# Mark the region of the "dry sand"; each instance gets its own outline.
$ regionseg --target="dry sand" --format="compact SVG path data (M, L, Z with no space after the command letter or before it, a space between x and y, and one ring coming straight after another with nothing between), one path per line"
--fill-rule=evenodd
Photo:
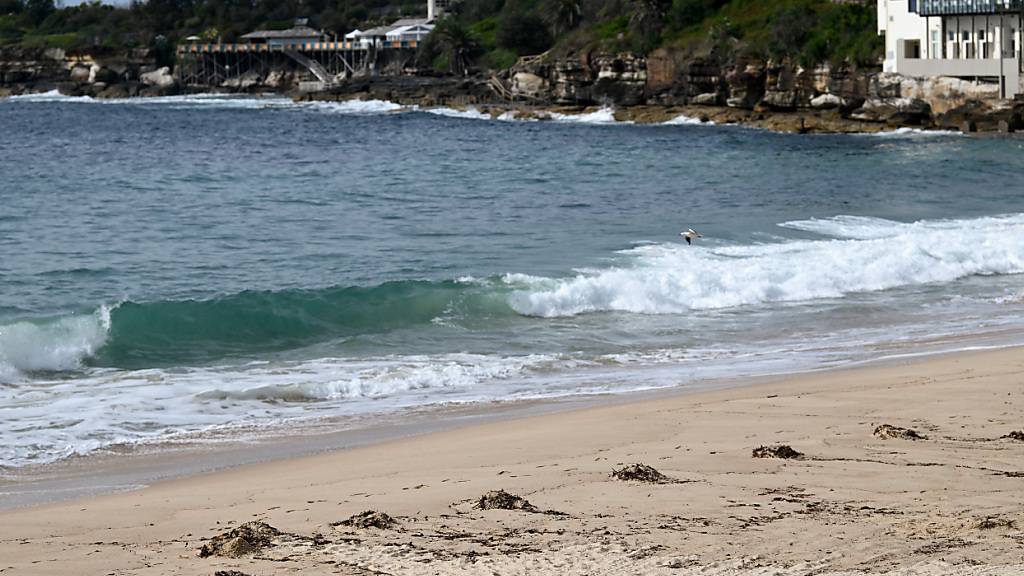
M335 453L243 467L224 472L157 484L139 491L0 513L0 575L106 574L308 574L850 574L888 572L903 574L1024 574L1024 441L1001 437L1024 427L1024 356L1020 348L926 359L895 366L861 368L800 376L723 392L678 396L479 425ZM634 463L645 463L668 477L654 483L616 479L610 473ZM803 454L801 459L752 458L753 449L785 443ZM873 435L881 424L911 429L927 438L903 439L899 430ZM387 514L394 522L383 516L358 517L348 526L338 522L370 509ZM501 488L529 503L503 494L480 501L482 495ZM486 509L507 503L518 510ZM241 526L256 519L269 525Z

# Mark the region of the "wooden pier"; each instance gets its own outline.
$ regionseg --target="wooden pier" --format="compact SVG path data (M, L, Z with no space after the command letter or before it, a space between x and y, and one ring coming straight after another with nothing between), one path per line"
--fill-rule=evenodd
M225 43L187 42L176 47L178 64L176 71L179 81L188 86L219 86L233 79L239 79L254 72L264 79L272 70L293 69L308 71L321 85L328 86L337 81L360 73L372 74L391 63L408 61L414 56L418 41L390 42L345 41L285 42L283 43Z

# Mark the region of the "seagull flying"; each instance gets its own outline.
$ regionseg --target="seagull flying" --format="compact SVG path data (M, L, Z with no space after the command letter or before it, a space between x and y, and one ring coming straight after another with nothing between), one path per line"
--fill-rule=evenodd
M681 236L684 237L688 245L692 244L692 239L697 238L702 238L702 235L695 231L691 228L684 232L680 233Z

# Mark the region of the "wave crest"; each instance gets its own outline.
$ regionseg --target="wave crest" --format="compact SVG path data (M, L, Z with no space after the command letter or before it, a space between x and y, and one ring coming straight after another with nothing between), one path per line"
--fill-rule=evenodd
M0 382L14 382L27 372L72 370L80 367L85 359L91 356L105 344L111 325L111 309L103 305L92 315L72 316L41 322L17 322L0 327Z
M510 304L521 314L543 317L569 316L592 312L617 311L650 314L678 314L693 310L720 309L740 306L839 297L853 293L878 291L910 285L947 282L974 275L1018 274L1024 272L1024 215L1002 218L907 224L878 219L858 219L853 217L785 223L787 227L845 236L837 240L792 241L783 243L724 247L686 246L676 244L644 246L624 252L633 258L633 266L607 269L562 280L516 277L514 283L528 286L513 293Z

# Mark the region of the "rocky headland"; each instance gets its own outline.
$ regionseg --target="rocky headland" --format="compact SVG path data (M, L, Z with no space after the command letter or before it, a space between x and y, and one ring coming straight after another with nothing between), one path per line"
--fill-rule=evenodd
M604 107L615 108L616 120L658 124L681 116L723 124L743 124L784 132L829 133L876 132L904 128L982 132L1012 132L1024 128L1024 102L999 99L997 85L950 78L913 78L845 65L805 68L792 62L754 61L719 64L709 59L687 58L660 49L646 57L629 54L591 54L561 60L524 60L498 75L461 78L400 76L352 79L322 91L297 95L302 100L381 99L408 105L473 107L496 116L506 114L543 119L553 113L582 113Z
M160 66L148 50L132 50L93 55L70 55L59 49L37 50L10 48L0 50L0 97L55 90L65 95L116 98L163 96L190 92L284 93L298 100L334 101L356 99L376 99L417 106L473 107L485 113L543 119L555 114L579 114L602 108L614 108L616 120L658 124L681 116L721 124L742 124L783 132L818 133L853 133L886 131L901 128L952 130L967 132L1013 132L1024 128L1024 102L999 99L997 85L950 78L913 78L847 65L806 68L789 61L750 60L721 63L712 58L691 57L660 48L648 55L593 53L561 58L526 58L501 73L463 76L414 74L352 77L315 93L298 91L305 74L295 69L272 69L262 76L252 71L212 87L183 86L168 66Z

